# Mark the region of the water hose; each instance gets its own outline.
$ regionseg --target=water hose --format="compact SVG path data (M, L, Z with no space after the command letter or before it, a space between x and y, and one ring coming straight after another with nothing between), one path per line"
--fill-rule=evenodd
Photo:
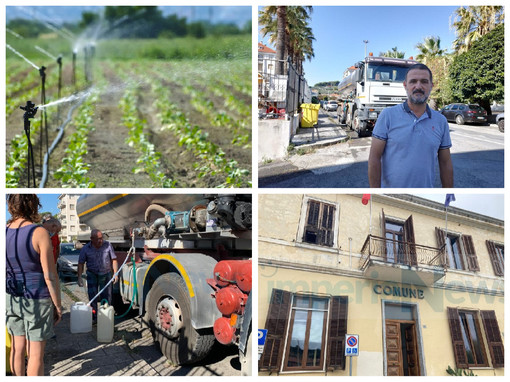
M133 253L133 257L135 252L134 241L134 234L132 234L132 245L128 252L124 261L117 271L112 277L110 281L92 298L87 305L90 306L92 302L98 298L101 294L115 279L115 278L120 272L126 263L132 253Z
M136 277L136 270L135 257L136 256L132 255L132 263L133 283L133 295L131 299L131 302L128 308L123 314L119 316L115 316L115 319L119 319L122 318L127 315L127 314L131 309L136 296L137 304L138 302L138 289Z

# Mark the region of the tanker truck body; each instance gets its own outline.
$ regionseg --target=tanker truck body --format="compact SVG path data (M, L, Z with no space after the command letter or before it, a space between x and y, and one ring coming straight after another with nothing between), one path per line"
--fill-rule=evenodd
M119 292L123 301L138 309L143 321L150 329L162 352L172 364L193 364L207 356L216 340L225 345L238 345L243 375L251 375L251 282L252 278L251 245L251 195L221 195L181 194L135 195L131 194L99 195L81 195L77 203L77 211L81 224L86 224L92 229L99 229L114 248L120 265L129 257L119 274ZM79 241L90 241L87 236Z
M419 62L412 60L369 56L346 70L342 79L338 85L338 91L342 102L337 110L339 123L344 123L351 129L357 131L360 137L370 135L381 111L387 107L402 103L408 98L403 85L408 68Z

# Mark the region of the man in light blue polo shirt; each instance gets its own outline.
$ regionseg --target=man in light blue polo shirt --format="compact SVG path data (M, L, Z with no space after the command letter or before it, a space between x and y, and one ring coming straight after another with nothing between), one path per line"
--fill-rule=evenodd
M434 187L436 161L438 161L441 181L443 187L449 188L453 187L453 168L450 152L451 142L447 120L443 115L431 109L426 103L433 86L431 70L425 65L417 64L409 68L404 84L409 99L405 103L384 109L377 120L372 136L372 143L368 163L368 173L370 187L413 188L430 188Z

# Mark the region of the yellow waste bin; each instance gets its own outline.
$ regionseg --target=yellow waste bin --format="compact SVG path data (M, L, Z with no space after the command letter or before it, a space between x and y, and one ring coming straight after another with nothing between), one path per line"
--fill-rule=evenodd
M319 104L301 104L302 114L303 112L301 123L301 127L312 127L318 123L318 114L320 106Z

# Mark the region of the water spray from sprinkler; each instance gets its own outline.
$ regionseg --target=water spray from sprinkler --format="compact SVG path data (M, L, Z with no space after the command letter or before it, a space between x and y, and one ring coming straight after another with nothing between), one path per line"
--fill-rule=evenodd
M6 28L6 31L12 35L18 38L19 39L24 39L22 38L24 37L19 34L8 28Z
M34 118L37 112L38 108L31 101L27 101L26 106L20 106L21 109L25 111L23 118L24 120L24 130L27 138L28 146L28 152L27 156L28 160L27 172L28 178L28 187L30 187L30 180L31 178L30 173L30 169L32 169L32 177L33 187L36 188L35 181L35 165L33 155L33 148L31 143L30 134L30 119Z

